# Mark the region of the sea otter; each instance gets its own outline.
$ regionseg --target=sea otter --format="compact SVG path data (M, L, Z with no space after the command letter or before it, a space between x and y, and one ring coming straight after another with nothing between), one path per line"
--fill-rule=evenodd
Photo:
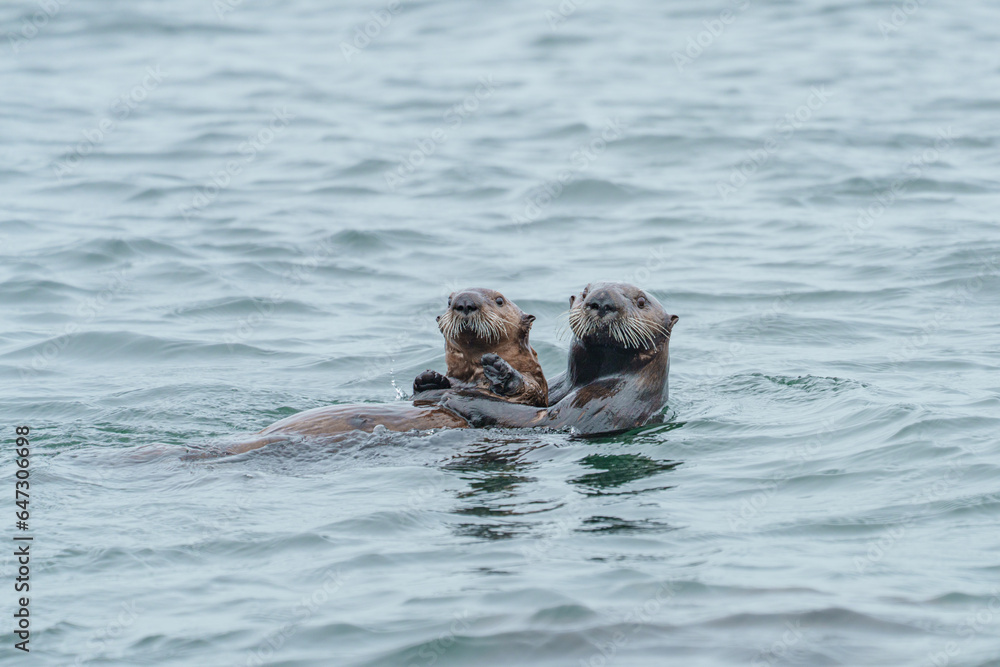
M653 296L633 285L622 283L595 283L589 285L578 295L570 297L569 325L575 336L571 345L567 372L552 382L549 393L550 406L542 410L508 403L461 391L443 396L441 405L464 418L473 426L570 428L584 436L624 431L645 425L660 412L668 397L669 341L677 316L668 314Z
M522 312L516 305L494 290L475 288L451 294L446 312L437 318L439 326L446 339L447 376L428 370L414 380L414 403L377 405L335 405L308 410L279 421L257 433L253 439L231 445L225 450L231 454L241 453L299 436L314 437L333 436L355 430L371 432L378 425L392 431L427 430L437 428L469 428L468 421L438 405L444 390L462 389L469 395L481 394L528 405L545 406L547 401L547 385L536 355L529 342L529 332L535 317Z
M596 283L587 286L580 294L570 297L570 326L574 334L567 372L555 380L549 390L550 407L540 408L512 403L475 389L446 390L438 393L438 402L415 400L413 405L361 406L332 406L303 412L276 423L260 432L255 440L231 447L229 453L243 452L295 436L331 436L355 429L369 431L380 424L391 430L482 427L489 426L521 428L570 428L584 436L626 431L647 424L660 412L668 398L669 340L677 316L667 314L656 298L634 286L622 283Z
M430 369L416 377L413 387L415 398L428 397L427 391L476 387L485 391L490 391L512 402L543 407L548 404L548 387L536 354L529 341L529 332L535 317L522 312L520 308L497 291L483 288L471 288L449 295L447 312L437 318L439 328L446 340L447 377Z

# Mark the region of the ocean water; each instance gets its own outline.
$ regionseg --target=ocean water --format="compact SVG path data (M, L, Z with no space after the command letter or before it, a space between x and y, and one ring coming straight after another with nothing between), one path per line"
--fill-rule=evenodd
M0 425L4 455L1 664L74 665L491 666L1000 666L1000 227L1000 92L999 7L990 3L811 1L320 2L312 0L45 0L0 6ZM301 410L328 404L404 401L415 373L444 366L442 340L433 323L450 291L465 286L495 287L536 317L532 341L550 378L565 368L567 296L599 279L634 281L681 318L674 330L670 402L663 425L588 442L560 432L486 430L358 435L341 448L287 445L215 461L182 461L184 448L226 442ZM31 534L30 655L14 650L13 534ZM14 529L14 427L31 427L30 532Z

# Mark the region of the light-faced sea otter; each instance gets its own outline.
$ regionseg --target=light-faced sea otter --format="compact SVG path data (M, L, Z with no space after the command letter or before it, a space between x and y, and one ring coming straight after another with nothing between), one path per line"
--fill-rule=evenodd
M498 292L483 288L472 288L450 295L446 312L437 318L439 327L446 340L447 377L432 370L425 371L414 380L414 394L417 399L426 391L476 387L503 397L506 401L542 407L548 404L548 387L535 352L529 341L529 332L535 317L522 312L518 306Z
M460 388L471 396L477 393L529 405L545 406L547 399L547 385L536 355L529 342L529 333L534 316L524 314L516 305L494 290L475 288L452 294L446 312L437 320L446 340L447 376L428 370L414 380L414 402L379 405L334 405L307 410L279 421L257 433L252 439L231 445L225 451L230 454L241 453L295 437L327 437L357 430L370 432L378 425L392 431L428 430L438 428L467 428L470 424L465 419L440 406L439 399L454 388Z

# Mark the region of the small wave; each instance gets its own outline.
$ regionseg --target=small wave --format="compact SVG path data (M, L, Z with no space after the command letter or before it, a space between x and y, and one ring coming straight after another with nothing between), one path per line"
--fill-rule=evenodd
M14 360L29 360L36 357L54 360L45 364L56 363L60 360L71 359L78 363L99 364L108 359L141 361L145 362L187 359L213 359L232 355L256 357L272 356L277 352L243 343L231 343L172 339L126 331L89 331L52 337L4 354L2 358Z
M566 204L588 204L621 203L630 202L649 193L633 186L620 185L607 180L587 178L571 182L565 185L559 196L553 200L553 205Z
M307 303L294 299L284 299L276 300L268 298L231 297L213 299L206 301L194 301L186 305L177 307L166 313L167 317L200 319L232 318L264 313L268 316L277 315L326 315L323 311Z

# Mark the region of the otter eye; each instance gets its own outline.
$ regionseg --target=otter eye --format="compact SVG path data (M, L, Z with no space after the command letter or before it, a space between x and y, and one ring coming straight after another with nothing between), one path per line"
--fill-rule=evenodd
M504 304L504 299L501 297L497 297L495 301L498 306L502 307Z
M646 299L645 298L640 296L637 300L637 305L640 309L645 307L646 303Z

